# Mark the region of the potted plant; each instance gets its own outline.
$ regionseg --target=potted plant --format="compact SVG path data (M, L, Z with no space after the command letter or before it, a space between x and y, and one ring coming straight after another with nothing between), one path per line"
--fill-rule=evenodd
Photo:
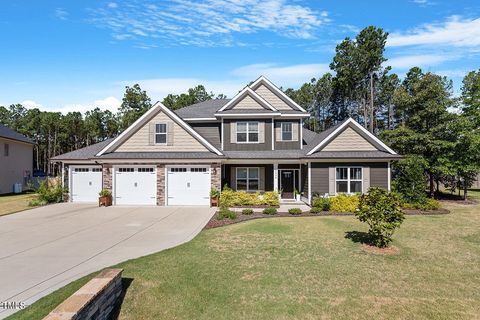
M220 192L219 190L215 188L211 188L210 195L210 207L218 207L219 205L219 200Z
M112 196L110 191L106 189L102 189L99 193L99 206L103 206L107 207L112 205Z
M295 200L299 202L300 200L301 202L301 195L299 191L295 189L294 188Z

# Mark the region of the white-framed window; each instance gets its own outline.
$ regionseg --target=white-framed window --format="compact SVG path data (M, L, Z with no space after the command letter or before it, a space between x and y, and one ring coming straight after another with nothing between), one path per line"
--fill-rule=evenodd
M167 124L165 123L157 123L155 126L155 144L166 144L167 142Z
M259 123L257 122L237 122L236 125L237 133L236 131L237 137L237 142L240 143L258 143L259 139L258 140L259 134Z
M281 125L281 129L282 141L292 141L293 139L292 129L293 125L291 122L282 122Z
M351 193L349 194L358 193L362 193L363 187L363 172L362 167L336 167L336 193Z
M260 171L258 167L236 167L236 182L237 190L241 190L249 192L250 191L259 191L259 171Z

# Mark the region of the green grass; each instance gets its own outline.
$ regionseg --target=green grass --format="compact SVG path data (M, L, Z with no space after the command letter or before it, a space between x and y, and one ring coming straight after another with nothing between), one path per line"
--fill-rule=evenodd
M37 195L33 193L26 193L22 194L16 194L0 195L0 216L9 214L25 210L30 208L32 208L28 206L29 202L37 197Z
M345 238L346 231L366 231L366 227L351 216L334 217L272 218L252 221L204 231L192 241L184 245L152 255L120 264L125 270L123 276L133 280L127 292L120 314L121 319L465 319L479 318L480 310L480 206L447 203L452 214L435 216L408 216L400 229L394 236L394 244L401 252L395 255L376 254L363 251L362 244ZM17 314L11 319L40 319L70 294L87 281L87 277L57 291ZM480 200L480 192L471 195Z

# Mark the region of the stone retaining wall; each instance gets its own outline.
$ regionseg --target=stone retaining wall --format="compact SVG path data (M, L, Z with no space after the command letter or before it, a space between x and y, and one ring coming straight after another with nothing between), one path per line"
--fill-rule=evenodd
M99 274L53 310L50 314L45 317L44 320L73 320L88 319L105 320L109 318L117 303L122 293L122 280L121 276L123 269L106 269Z

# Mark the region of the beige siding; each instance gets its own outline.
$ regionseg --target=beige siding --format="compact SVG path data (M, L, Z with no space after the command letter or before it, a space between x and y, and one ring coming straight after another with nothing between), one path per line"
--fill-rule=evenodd
M22 183L23 187L26 187L24 183L25 182L24 177L25 171L29 171L31 177L32 172L33 162L33 145L25 143L18 142L11 140L0 138L0 194L13 192L13 185L16 183ZM5 144L9 144L9 155L5 157L4 148Z
M160 151L171 152L186 152L207 151L209 150L205 147L179 125L171 120L167 115L160 111L155 117L138 130L120 146L116 148L115 152L156 152ZM173 126L171 132L173 132L173 145L150 145L150 137L149 130L150 124L161 123L167 122Z
M245 109L252 110L264 110L265 108L250 96L248 95L247 95L239 101L230 108L231 109L240 109L247 110Z
M325 146L322 151L372 151L378 150L375 147L354 130L350 127L346 127L348 128L341 133L332 141Z
M254 91L268 102L275 108L278 110L293 110L290 106L279 97L277 95L264 85L262 84Z

